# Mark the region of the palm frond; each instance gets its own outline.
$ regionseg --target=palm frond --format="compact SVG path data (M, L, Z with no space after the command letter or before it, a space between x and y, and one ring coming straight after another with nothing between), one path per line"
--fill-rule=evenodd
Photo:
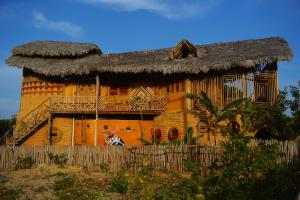
M210 99L206 94L205 92L201 91L199 95L199 101L205 105L208 109L208 110L212 115L216 115L218 110L214 105Z
M246 98L239 98L241 99L237 99L225 105L221 111L222 112L224 112L230 109L239 109L240 105L245 102L246 102L250 101Z

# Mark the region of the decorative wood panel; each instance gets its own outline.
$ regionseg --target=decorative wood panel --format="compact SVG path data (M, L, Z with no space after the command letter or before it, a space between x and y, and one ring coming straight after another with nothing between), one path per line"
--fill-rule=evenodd
M242 75L240 74L227 74L222 77L223 86L222 89L222 96L223 100L222 101L223 105L224 105L232 101L243 97L243 92L242 79Z
M275 74L273 72L265 71L254 75L254 79L255 95L255 101L258 103L270 102L274 102L274 101L276 97L276 90L277 90Z
M52 83L41 81L31 81L29 82L23 82L22 85L22 95L39 95L43 94L58 95L62 94L63 90L63 86L62 84Z

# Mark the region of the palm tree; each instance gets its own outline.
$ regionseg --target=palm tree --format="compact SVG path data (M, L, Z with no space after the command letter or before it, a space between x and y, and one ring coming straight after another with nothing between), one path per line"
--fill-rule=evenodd
M227 104L222 108L218 108L218 106L214 105L212 101L210 99L206 94L205 92L201 91L198 96L190 93L186 95L187 97L188 98L197 100L200 103L207 107L207 109L211 116L208 121L208 127L209 125L211 131L215 133L222 133L224 129L223 128L219 126L219 122L224 121L227 125L227 126L231 123L229 122L235 121L238 115L241 114L245 114L245 111L246 113L248 109L242 109L248 107L247 104L248 106L250 102L249 100L245 98L237 99Z

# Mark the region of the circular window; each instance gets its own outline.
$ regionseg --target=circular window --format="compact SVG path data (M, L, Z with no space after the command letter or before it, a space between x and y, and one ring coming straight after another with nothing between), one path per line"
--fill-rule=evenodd
M161 139L162 134L160 129L158 127L154 132L152 136L153 139Z
M105 125L103 126L104 130L110 129L109 128L109 126L107 125Z
M171 141L177 140L179 135L179 133L178 129L174 128L171 128L169 131L168 135L168 139Z

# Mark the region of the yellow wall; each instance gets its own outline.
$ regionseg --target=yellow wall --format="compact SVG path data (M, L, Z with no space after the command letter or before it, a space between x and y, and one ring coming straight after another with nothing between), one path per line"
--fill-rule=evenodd
M70 118L65 118L59 117L61 118L54 118L52 121L52 129L57 128L58 128L60 138L57 143L52 143L52 145L70 145L71 143L72 123L72 119ZM45 125L30 136L22 145L28 146L32 146L37 145L35 146L46 145L48 144L48 125L46 121Z

